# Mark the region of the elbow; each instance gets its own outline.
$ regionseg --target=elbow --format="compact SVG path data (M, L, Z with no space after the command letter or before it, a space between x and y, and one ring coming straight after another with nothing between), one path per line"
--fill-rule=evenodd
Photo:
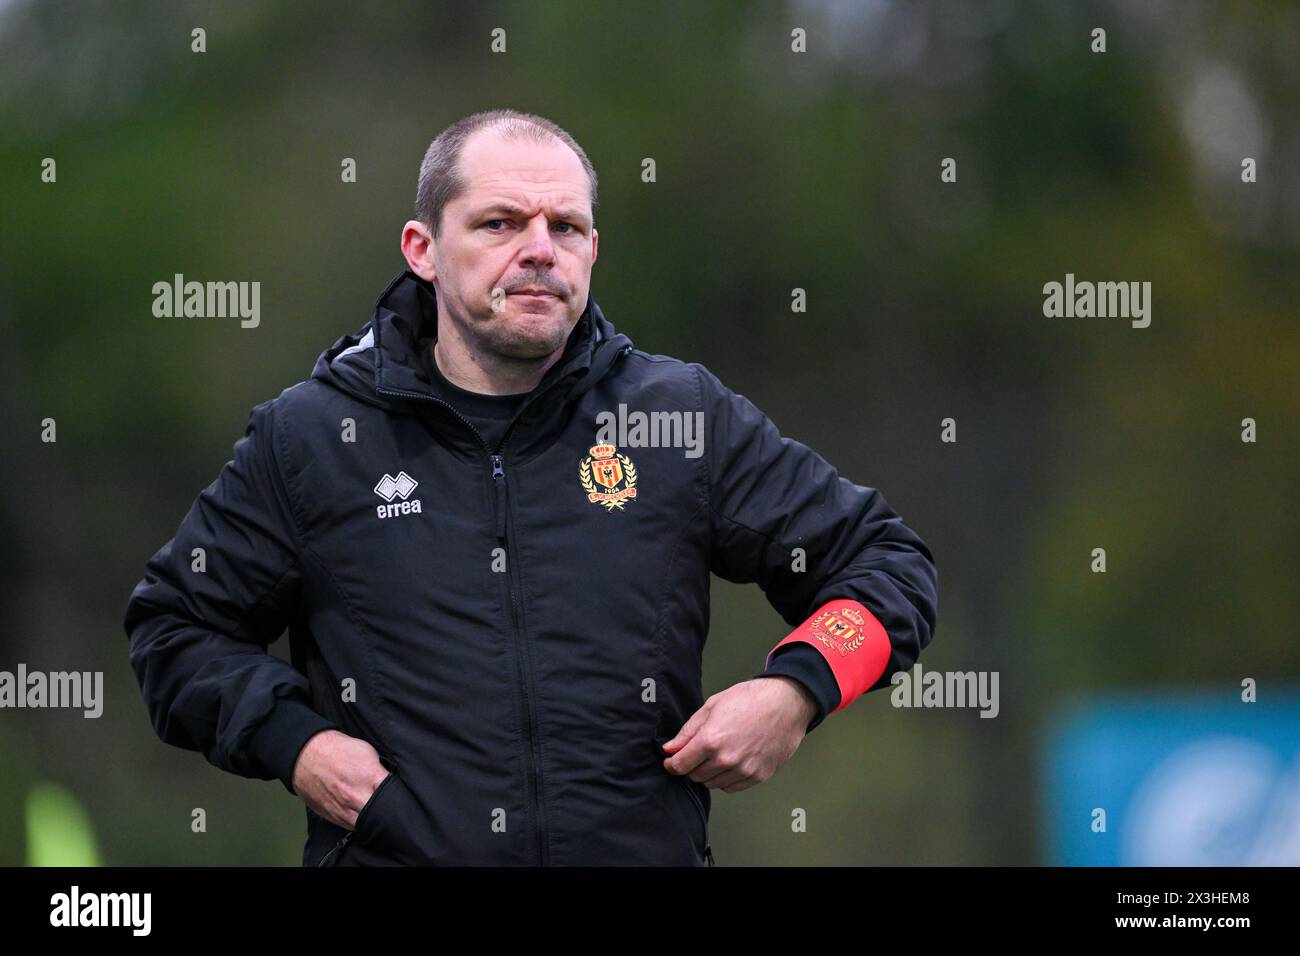
M938 569L931 550L917 537L907 545L906 552L897 554L887 574L892 586L896 615L890 623L898 632L891 631L903 669L909 668L933 639L937 626L938 598Z
M128 608L123 625L128 639L128 662L140 688L145 709L154 732L162 742L188 749L195 749L189 735L173 717L173 705L180 696L183 686L176 656L179 649L175 644L176 630L159 609L146 609L141 603L133 601Z

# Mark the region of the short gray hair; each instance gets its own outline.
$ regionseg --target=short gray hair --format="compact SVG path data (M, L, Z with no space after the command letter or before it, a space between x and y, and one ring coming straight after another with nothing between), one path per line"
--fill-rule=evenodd
M495 109L470 115L449 126L431 142L421 164L415 206L416 218L430 228L435 238L439 235L443 208L464 192L467 185L459 170L459 160L464 144L471 134L488 126L499 131L508 138L524 138L540 144L557 140L572 149L581 162L588 177L593 218L597 202L597 175L585 152L568 132L544 117L508 109Z

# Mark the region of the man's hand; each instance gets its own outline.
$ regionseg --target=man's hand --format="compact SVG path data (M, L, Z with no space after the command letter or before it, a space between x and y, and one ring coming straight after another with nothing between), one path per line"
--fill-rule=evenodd
M732 794L767 780L795 753L818 709L812 695L797 681L784 675L751 679L709 697L682 727L677 736L662 746L671 756L664 761L665 770Z
M336 730L324 730L312 736L299 754L293 770L292 783L295 792L314 812L337 825L353 831L359 813L373 793L389 774L380 762L378 753L368 742Z

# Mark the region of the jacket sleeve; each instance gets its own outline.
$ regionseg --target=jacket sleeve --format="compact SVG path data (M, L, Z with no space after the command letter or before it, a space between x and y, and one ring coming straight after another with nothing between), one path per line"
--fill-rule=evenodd
M705 450L713 540L711 567L715 574L735 583L758 583L775 610L794 630L770 650L764 676L782 672L805 682L823 710L808 730L822 721L833 696L827 693L826 669L838 688L838 700L829 712L837 712L865 693L888 685L893 674L910 668L933 636L937 617L937 570L930 550L876 489L852 483L814 450L780 434L775 424L749 400L725 387L708 369L696 364L705 415ZM804 648L813 648L827 667L820 668Z
M214 766L255 779L279 779L291 794L293 766L302 747L317 732L337 726L310 708L308 679L288 662L266 652L267 646L279 637L296 611L301 579L297 533L278 463L273 402L254 407L244 435L234 446L234 457L195 501L172 539L147 562L144 576L131 593L124 620L131 666L139 682L152 724L163 742L203 753Z

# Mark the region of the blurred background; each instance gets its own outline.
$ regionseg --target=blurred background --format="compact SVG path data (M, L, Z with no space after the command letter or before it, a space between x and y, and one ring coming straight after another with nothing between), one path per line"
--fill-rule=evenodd
M894 708L887 688L826 719L771 781L736 795L715 791L710 835L718 864L1300 863L1300 644L1296 564L1300 231L1300 7L1292 3L1089 2L430 3L0 2L0 662L0 670L103 670L105 713L0 709L0 863L298 865L306 832L303 808L279 783L239 779L155 738L128 661L121 614L145 564L230 457L252 407L308 376L319 352L369 320L375 297L403 264L397 244L427 142L460 116L500 105L549 116L582 143L598 170L600 251L591 289L609 319L643 349L701 362L858 483L875 487L933 549L940 574L939 630L920 660L925 670L998 672L1000 710ZM705 694L752 676L787 629L758 589L716 581ZM261 321L154 318L151 287L175 275L262 282ZM1152 282L1151 320L1044 317L1043 285L1078 280ZM193 808L206 809L207 833L190 832ZM793 808L807 811L807 832L791 832ZM940 181L943 159L956 159L957 182ZM57 442L42 442L42 419L57 420ZM806 290L807 312L791 312L794 288ZM641 181L644 158L656 160L657 182Z

